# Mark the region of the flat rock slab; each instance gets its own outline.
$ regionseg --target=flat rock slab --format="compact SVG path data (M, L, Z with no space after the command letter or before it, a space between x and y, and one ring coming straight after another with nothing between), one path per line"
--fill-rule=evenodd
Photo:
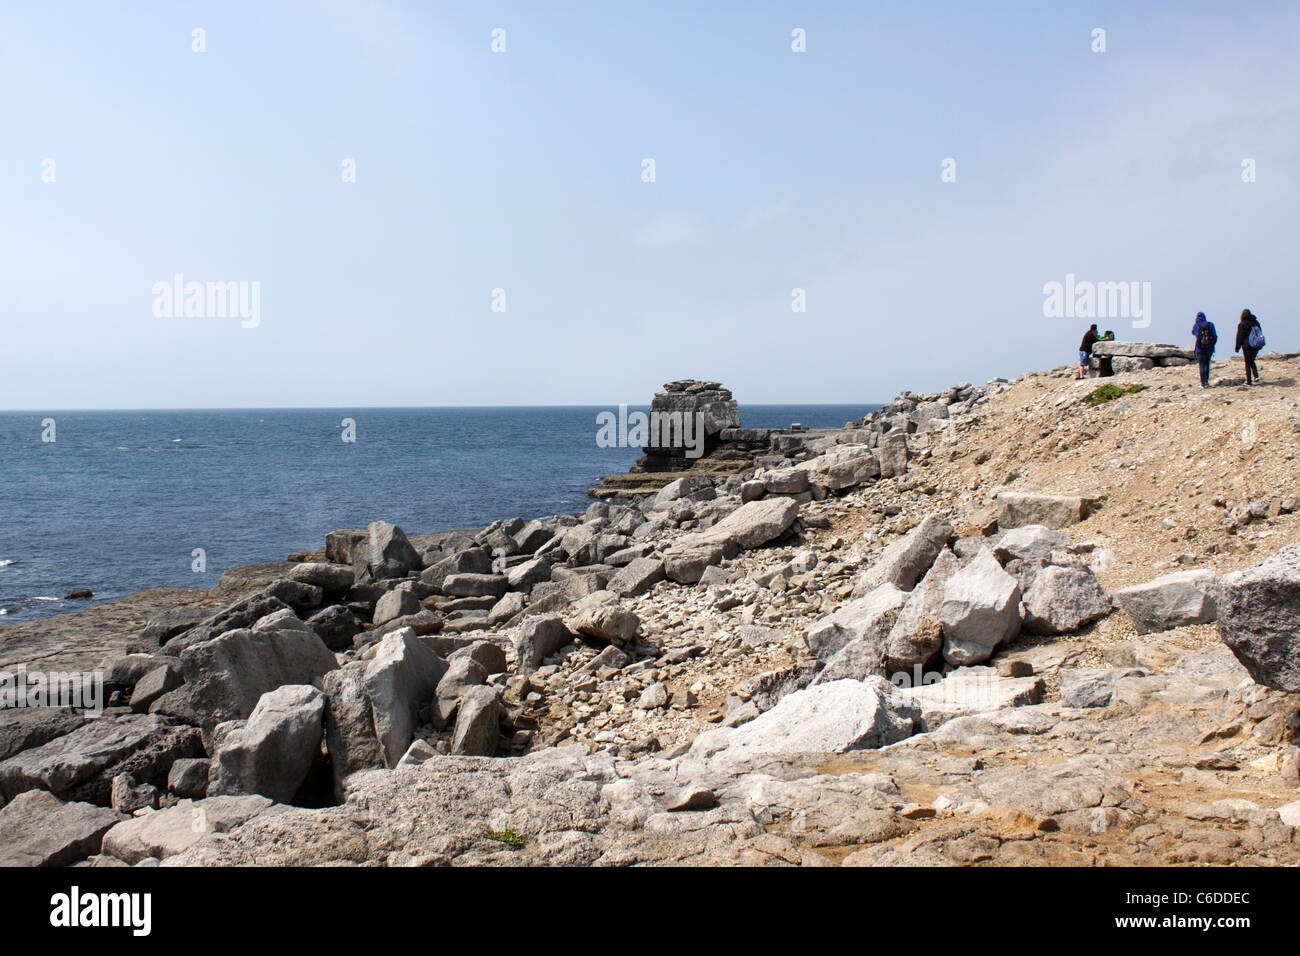
M78 611L0 627L0 669L12 670L20 664L39 670L90 672L104 658L122 656L130 643L137 640L148 620L169 609L206 600L210 596L206 590L174 588L155 588L137 592Z
M748 502L707 530L683 536L676 541L665 556L667 576L682 583L693 583L698 580L704 568L740 551L756 548L780 536L792 525L799 513L799 504L791 498L778 497Z
M48 708L18 708L0 711L0 762L26 750L39 746L76 729L86 722L86 718L68 709Z
M98 853L105 833L123 818L115 811L81 802L65 803L46 791L34 790L19 795L0 810L0 866L64 866Z
M128 864L135 864L146 858L163 859L178 854L215 834L228 832L241 824L272 809L272 800L256 795L218 796L196 801L182 800L171 807L117 823L103 837L103 852Z
M220 840L204 841L165 861L163 865L311 865L377 862L397 866L439 861L585 865L595 862L602 852L601 839L611 822L601 789L616 779L610 759L601 755L588 756L582 747L545 750L516 759L434 755L418 764L356 774L347 779L345 804L323 810L291 810L255 818ZM515 831L523 844L517 851L488 835Z
M930 515L904 537L885 548L874 564L855 584L853 595L857 597L884 584L891 584L904 591L910 591L925 574L953 534L953 527L948 520L939 516Z
M1093 351L1094 356L1119 356L1133 358L1162 359L1174 358L1195 361L1195 350L1167 344L1114 341L1101 341L1094 344Z
M119 718L99 718L41 746L27 750L0 764L0 793L10 798L29 789L48 790L58 795L69 793L77 796L88 787L101 789L106 798L111 776L137 756L157 753L159 768L164 780L173 758L194 756L198 746L197 733L193 728L177 728L158 715L132 715Z
M1084 520L1097 504L1095 499L1079 495L1061 495L1036 492L1002 491L996 495L999 528L1009 529L1027 525L1041 525L1050 529L1057 530Z
M805 633L805 643L817 658L828 662L850 644L863 641L879 644L882 652L885 640L909 595L887 582L815 622Z
M1217 609L1213 593L1215 577L1209 570L1193 569L1162 576L1142 584L1121 589L1113 593L1114 600L1132 620L1138 634L1146 634L1189 625L1213 622L1217 617Z
M954 671L941 681L912 688L904 688L900 692L920 706L922 722L926 730L933 731L948 721L957 717L1037 704L1042 701L1045 687L1042 678L1033 676L1017 678L1002 677L991 667L970 667Z
M744 761L762 754L781 753L835 753L886 746L911 736L919 727L921 708L880 677L870 677L863 681L843 680L815 686L786 695L775 707L741 726L702 733L691 747L690 756L702 760Z

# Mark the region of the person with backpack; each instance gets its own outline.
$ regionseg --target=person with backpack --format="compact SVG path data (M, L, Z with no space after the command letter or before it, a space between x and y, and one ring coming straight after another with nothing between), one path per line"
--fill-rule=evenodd
M1243 352L1247 386L1260 383L1260 376L1255 359L1266 343L1261 326L1256 316L1247 308L1242 311L1237 332L1235 351Z
M1098 377L1113 377L1115 374L1113 367L1112 356L1109 354L1105 354L1098 357ZM1100 336L1099 341L1104 342L1115 340L1115 334L1112 330L1108 330Z
M1098 333L1097 326L1094 322L1084 336L1079 347L1079 365L1076 375L1076 379L1081 379L1087 377L1090 367L1093 347L1100 337Z
M1200 373L1200 383L1202 388L1209 387L1210 366L1217 341L1217 331L1213 323L1209 321L1203 312L1197 312L1192 332L1195 340L1195 354L1198 362Z

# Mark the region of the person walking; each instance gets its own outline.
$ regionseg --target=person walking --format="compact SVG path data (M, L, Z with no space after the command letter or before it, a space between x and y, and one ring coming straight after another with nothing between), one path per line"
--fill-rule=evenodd
M1235 351L1243 352L1247 386L1260 383L1260 377L1256 361L1256 357L1265 344L1262 328L1256 316L1247 308L1242 311L1237 331Z
M1076 379L1085 378L1089 373L1093 347L1100 337L1098 333L1097 325L1093 323L1083 337L1079 349L1079 365L1076 375Z
M1200 384L1202 388L1209 387L1210 366L1217 341L1217 331L1213 323L1209 321L1203 312L1198 312L1196 316L1192 331L1195 342L1195 353L1199 367L1200 375Z

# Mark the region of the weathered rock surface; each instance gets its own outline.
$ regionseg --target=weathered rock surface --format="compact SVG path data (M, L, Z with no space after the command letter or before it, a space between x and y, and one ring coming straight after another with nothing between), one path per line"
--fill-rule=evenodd
M1131 618L1138 633L1146 634L1192 624L1213 622L1218 614L1213 594L1215 577L1212 572L1201 570L1188 570L1165 575L1145 583L1117 590L1113 595L1114 600Z
M433 701L438 683L447 669L446 661L420 641L412 630L404 629L387 636L380 641L372 658L366 665L363 681L363 690L370 703L374 728L385 766L394 767L410 745L417 725L419 709Z
M158 715L131 715L117 718L105 717L90 721L67 734L53 739L38 747L26 749L0 764L0 794L10 799L27 790L43 789L70 800L85 800L102 806L108 803L113 778L120 773L132 773L140 782L163 786L172 762L177 758L198 756L200 749L199 733L192 728L176 726Z
M881 585L864 596L852 601L813 624L805 634L805 642L816 658L828 662L850 643L863 642L875 645L883 652L883 646L898 613L907 600L907 594L890 583Z
M606 589L621 597L635 597L648 592L657 583L665 579L665 571L664 562L655 558L644 557L635 559L626 565L609 580Z
M374 581L405 577L412 572L420 572L424 562L400 527L384 521L376 521L367 526L365 538L352 547L352 561L355 583L364 584Z
M327 648L336 651L352 647L354 637L363 630L362 626L350 609L340 605L332 605L321 610L312 616L305 622L310 629L318 635Z
M289 573L290 580L318 587L327 592L338 594L344 593L355 584L354 570L351 564L337 564L321 562L306 562L294 566Z
M1033 583L1024 597L1024 627L1028 632L1036 634L1058 634L1076 631L1080 626L1108 615L1112 608L1112 599L1089 570L1049 566L1034 575Z
M598 591L588 596L576 605L570 623L572 630L616 644L623 644L635 638L640 628L640 621L637 615L620 604L617 595L610 591Z
M182 758L173 762L167 777L167 791L179 797L201 799L207 795L211 761L207 758Z
M894 429L881 436L878 452L882 478L889 478L903 475L907 472L909 457L909 451L906 440L906 435L902 430Z
M905 591L910 591L930 567L939 553L947 544L953 532L952 524L942 516L930 515L903 538L887 547L874 564L855 584L854 595L859 596L887 583Z
M67 708L16 708L0 711L0 762L5 760L25 750L40 746L79 727L86 722L86 718Z
M986 667L969 667L954 671L940 681L902 689L900 693L914 701L921 709L921 730L934 731L953 718L1041 703L1045 688L1041 677L1010 678L999 676L994 669Z
M681 536L664 556L667 577L684 584L697 582L704 568L738 552L758 547L783 534L793 523L799 512L799 505L792 499L779 497L746 503L705 531Z
M188 647L181 656L186 684L180 691L185 693L185 706L195 722L209 729L221 721L248 717L264 693L287 684L314 684L338 665L334 656L316 634L287 610L259 622L251 629L229 631L212 640Z
M324 725L326 742L335 783L335 797L341 799L344 779L352 773L384 766L384 754L377 735L370 700L365 689L366 661L353 661L325 675L323 682L326 704Z
M740 727L707 732L698 736L689 753L693 758L739 762L769 753L842 753L852 750L883 747L909 737L918 729L922 710L900 693L892 684L876 676L862 681L844 680L818 685L786 695L775 707Z
M1284 691L1300 692L1300 545L1293 545L1279 551L1257 566L1222 576L1212 588L1220 636L1257 683Z
M530 673L542 665L542 661L575 638L559 617L549 616L539 616L526 619L515 634L514 643L518 670L522 673Z
M908 596L887 636L883 652L884 677L900 672L912 675L916 669L923 668L940 655L943 645L941 611L946 583L962 568L959 559L945 547L935 559L929 570Z
M1027 524L1008 531L999 538L994 549L995 557L1004 564L1011 560L1031 561L1045 564L1049 562L1053 551L1068 546L1070 539L1067 533L1035 524Z
M212 755L208 791L212 795L261 794L281 804L293 800L320 749L325 698L321 691L309 685L285 685L264 694L243 726L222 736L220 746Z
M1028 525L1040 525L1052 529L1060 529L1083 520L1097 504L1093 499L1077 495L1059 495L1034 492L1002 491L997 494L998 524L1003 530Z
M500 700L496 689L488 686L476 686L468 689L461 698L451 744L452 753L473 756L490 756L496 752L499 733Z
M163 860L181 853L217 834L227 833L251 819L276 810L269 799L255 795L217 796L197 801L183 800L171 807L118 823L103 836L103 853L132 865L149 858Z
M965 567L953 575L945 585L940 617L944 636L944 657L950 664L967 665L982 663L990 657L994 649L1017 634L1020 627L1020 589L1017 581L1003 570L989 549L985 548Z
M99 852L104 834L123 818L120 814L112 810L80 802L65 803L46 791L33 790L18 795L0 810L0 867L40 867L65 866Z

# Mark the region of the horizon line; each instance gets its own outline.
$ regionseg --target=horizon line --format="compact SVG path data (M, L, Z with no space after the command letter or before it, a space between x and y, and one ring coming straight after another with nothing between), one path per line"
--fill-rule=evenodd
M107 408L30 408L0 409L0 415L17 414L105 413L120 412L216 412L239 411L345 411L349 410L384 411L544 409L588 409L609 410L624 407L631 409L650 408L649 403L584 404L561 404L440 405L372 405L322 406L202 406ZM882 406L885 402L788 402L737 402L738 406L784 406L839 407Z

